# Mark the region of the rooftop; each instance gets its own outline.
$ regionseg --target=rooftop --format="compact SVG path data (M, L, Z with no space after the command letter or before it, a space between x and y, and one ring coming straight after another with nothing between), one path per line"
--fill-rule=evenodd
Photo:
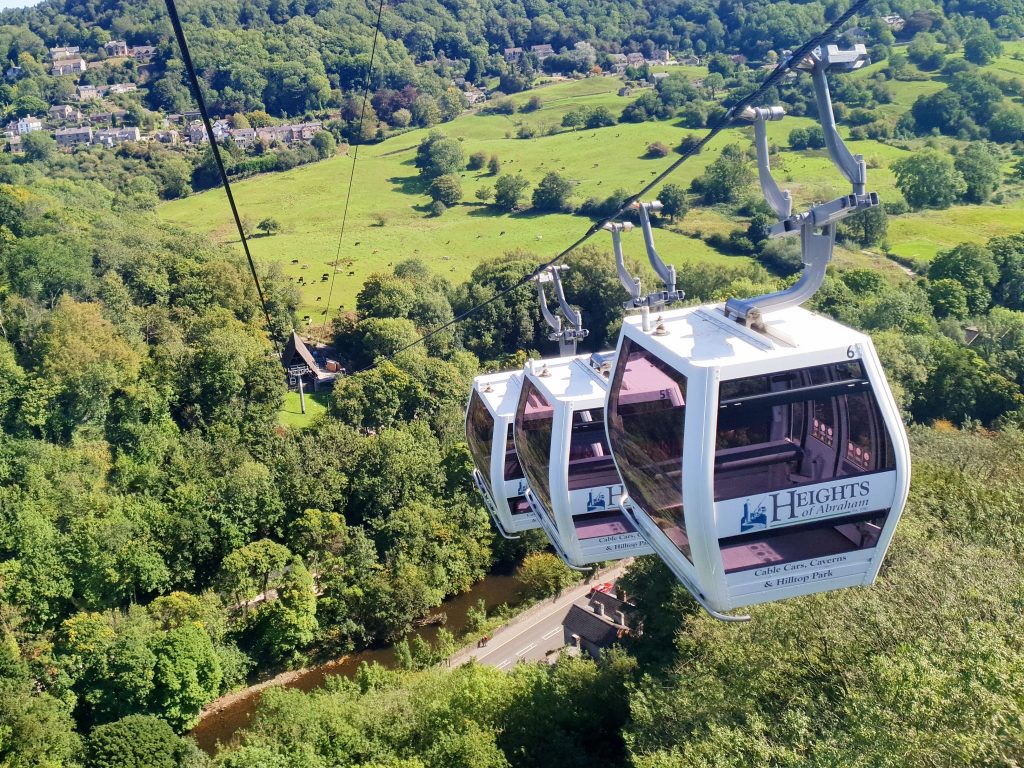
M644 334L643 346L657 354L663 351L676 358L684 360L687 367L722 367L770 361L773 366L783 364L791 357L796 367L805 364L807 354L832 352L838 348L866 342L866 336L835 321L800 307L796 307L765 313L764 318L768 333L760 333L749 329L726 317L720 304L669 311L661 315L666 335ZM624 325L639 330L642 323L639 315L625 318Z
M576 635L592 644L603 648L612 645L619 637L619 628L613 624L608 618L599 616L577 605L573 605L570 609L563 622L563 627L568 634Z
M514 416L519 398L522 382L522 371L508 371L481 376L476 379L478 393L493 417L506 416L510 418Z
M608 380L590 365L591 355L585 354L572 357L558 358L528 362L526 372L530 379L552 404L556 401L569 402L580 408L591 408L603 405L608 387ZM611 363L613 367L614 360L612 355Z

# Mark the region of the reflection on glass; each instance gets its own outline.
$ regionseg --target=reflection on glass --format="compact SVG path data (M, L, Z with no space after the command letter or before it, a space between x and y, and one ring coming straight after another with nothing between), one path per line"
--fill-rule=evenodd
M475 389L472 393L467 415L467 441L474 464L482 476L488 490L492 492L490 476L490 460L492 445L494 422L486 406Z
M523 478L523 471L515 447L513 433L513 425L509 424L507 429L506 438L504 469L504 480L509 481Z
M520 397L515 422L515 442L520 463L531 490L548 515L554 520L550 493L549 472L553 418L553 409L531 380L527 376Z
M819 564L842 567L841 555L876 546L889 510L883 510L852 517L788 527L770 532L761 532L719 539L726 574L773 565L783 565L794 562L835 557L835 560Z
M620 481L608 443L604 422L603 409L595 408L573 412L570 446L568 474L568 488L574 490L603 486L617 485Z
M832 364L721 383L716 443L715 472L715 500L730 499L782 490L804 484L825 482L846 476L894 468L894 452L872 389L859 360Z
M635 504L659 526L687 558L691 557L683 512L682 493L682 459L685 412L686 380L683 375L630 339L623 343L610 389L608 409L608 432L625 488Z

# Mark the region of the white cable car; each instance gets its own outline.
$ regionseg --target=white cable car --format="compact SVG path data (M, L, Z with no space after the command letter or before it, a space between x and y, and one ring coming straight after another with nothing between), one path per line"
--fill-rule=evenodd
M528 483L527 499L560 557L571 567L581 569L592 563L649 554L654 552L619 507L623 487L609 448L604 422L604 409L611 363L610 354L566 357L545 361L531 361L526 367L514 427L516 448Z
M540 527L539 523L525 497L527 485L515 448L512 431L523 378L521 371L512 371L480 376L475 379L467 410L466 421L467 441L474 466L474 481L500 534L506 538L519 538L512 534Z
M748 618L720 613L737 607L873 582L906 501L910 474L909 444L900 416L870 337L798 306L818 289L832 254L836 220L879 203L875 194L865 192L866 170L862 157L850 155L836 130L825 75L829 67L856 68L867 58L862 46L847 52L831 46L816 52L808 59L830 155L853 186L852 194L792 216L790 198L771 179L764 121L782 119L782 109L748 109L744 116L754 122L762 191L782 221L771 230L774 236L800 235L806 269L797 283L784 291L750 300L668 311L652 326L648 316L627 318L620 335L606 413L609 443L625 486L622 508L679 579L714 617L731 620ZM620 264L619 231L612 231ZM648 235L646 209L641 207L641 217Z

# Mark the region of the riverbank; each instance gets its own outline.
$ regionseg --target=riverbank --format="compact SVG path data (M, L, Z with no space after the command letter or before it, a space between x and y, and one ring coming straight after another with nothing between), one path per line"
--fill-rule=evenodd
M280 673L235 692L226 694L207 705L200 715L199 721L190 734L201 749L211 755L215 754L219 744L229 744L248 724L257 707L262 692L270 687L281 686L307 691L321 687L328 678L340 675L353 676L362 663L377 663L387 667L395 666L394 649L389 646L355 652L325 663ZM482 601L488 612L500 610L499 606L506 605L509 609L518 610L524 602L521 585L513 575L492 573L469 590L444 602L436 611L445 613L446 620L443 625L436 624L417 628L415 633L429 643L433 642L442 627L455 634L463 641L475 642L476 636L466 636L468 611Z

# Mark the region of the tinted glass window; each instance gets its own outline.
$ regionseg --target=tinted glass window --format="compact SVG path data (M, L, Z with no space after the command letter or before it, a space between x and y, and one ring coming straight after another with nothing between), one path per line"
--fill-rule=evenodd
M609 446L605 429L603 409L596 408L573 412L569 459L568 478L569 490L575 490L600 486L617 485L620 481Z
M610 389L608 411L608 432L625 488L637 506L650 516L688 559L690 554L683 512L682 493L682 460L686 389L686 378L648 351L627 339L623 344Z
M513 432L513 425L509 424L507 430L506 444L505 448L504 479L507 481L523 478L523 472L515 448Z
M486 406L474 388L467 413L467 441L473 462L483 477L487 487L491 490L490 469L490 461L494 422Z
M726 574L772 565L782 565L788 563L843 554L876 546L888 512L884 510L854 517L844 518L838 523L834 520L782 528L768 533L762 532L719 539Z
M544 508L552 518L549 478L549 471L553 415L553 408L529 378L525 378L515 419L515 443L521 465L531 490Z
M716 442L715 475L715 496L717 500L756 495L804 484L825 482L843 477L894 468L894 453L875 398L859 360L725 382L721 383Z

